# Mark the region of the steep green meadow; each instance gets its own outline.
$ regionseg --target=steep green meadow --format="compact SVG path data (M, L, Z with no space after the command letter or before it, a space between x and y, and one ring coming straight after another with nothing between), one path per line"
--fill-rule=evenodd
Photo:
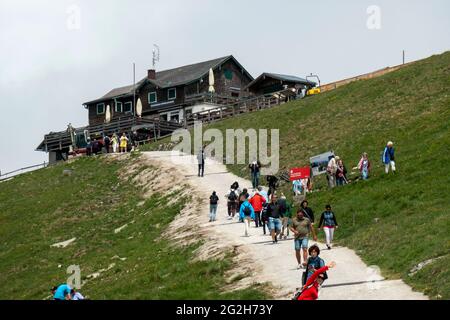
M299 100L270 109L247 114L213 124L204 128L217 128L223 132L227 129L280 129L280 170L287 170L293 167L309 165L309 157L332 150L343 159L349 172L357 165L362 153L367 151L373 166L372 174L368 182L357 181L341 188L327 191L325 176L315 177L314 182L316 192L308 196L311 205L318 215L328 202L333 206L341 226L336 235L337 243L355 249L368 264L380 266L384 275L390 278L402 278L416 289L424 292L434 298L450 299L450 198L449 193L450 177L449 173L450 149L450 51L418 62L382 77L352 83L336 90ZM380 154L388 140L393 140L396 150L397 174L386 176L383 171ZM441 257L412 276L407 275L414 266L426 260ZM246 165L230 165L228 169L240 176L250 177ZM291 198L290 186L286 185L281 188ZM355 171L350 177L354 178L359 175Z
M48 298L52 286L65 282L69 275L65 272L69 265L80 265L82 281L88 280L80 291L91 299L259 299L267 297L263 286L225 293L223 288L227 283L225 274L232 266L232 255L228 254L225 259L194 262L194 250L200 246L201 242L182 248L170 246L170 241L160 237L168 225L190 199L183 195L173 204L167 205L168 200L180 195L176 193L166 194L154 194L148 199L143 198L143 191L132 180L136 174L147 168L143 166L123 179L119 178L119 174L136 161L138 154L129 159L120 161L101 157L83 158L71 163L62 164L25 174L0 184L0 299L41 299ZM64 248L55 248L50 245L73 238L77 240ZM71 169L73 173L69 176L63 175L63 169ZM119 232L114 231L125 224L129 225Z

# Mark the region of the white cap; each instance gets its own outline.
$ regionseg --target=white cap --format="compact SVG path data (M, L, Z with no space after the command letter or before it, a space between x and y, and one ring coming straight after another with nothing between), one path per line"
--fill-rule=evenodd
M393 145L393 143L394 142L390 141L386 144L389 146L389 145Z

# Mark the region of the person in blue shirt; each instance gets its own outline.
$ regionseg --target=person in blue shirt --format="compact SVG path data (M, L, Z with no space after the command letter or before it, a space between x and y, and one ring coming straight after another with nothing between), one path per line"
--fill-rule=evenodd
M251 221L255 220L255 213L253 208L249 201L248 202L249 195L247 194L243 203L241 204L240 209L240 219L242 219L244 223L245 227L245 237L249 237L249 228Z
M71 291L72 290L70 286L66 284L62 284L57 287L53 287L51 290L53 297L54 300L72 300Z
M392 172L395 173L396 169L395 158L395 154L394 156L395 151L393 147L393 142L389 141L386 146L383 152L382 159L382 161L385 166L385 173L388 174L389 172L389 167L391 167Z

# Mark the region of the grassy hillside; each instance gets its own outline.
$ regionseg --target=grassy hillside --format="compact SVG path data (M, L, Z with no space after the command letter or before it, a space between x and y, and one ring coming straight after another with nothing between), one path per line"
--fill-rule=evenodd
M224 273L231 268L231 256L219 261L192 262L193 252L201 243L182 249L170 247L170 241L159 237L189 199L182 197L175 203L169 206L165 204L178 194L155 194L144 202L143 190L131 182L134 174L120 180L119 175L133 160L107 162L104 158L84 158L69 164L65 164L25 174L10 181L0 183L0 299L43 299L47 297L51 286L65 282L68 277L66 270L69 265L80 265L82 280L88 280L81 292L93 299L256 299L265 298L263 291L255 288L222 294L225 281ZM77 240L65 248L51 248L52 244L74 238ZM63 169L73 169L73 175L63 176ZM113 231L125 224L129 225L117 234ZM94 278L87 277L98 272L101 276Z
M450 129L450 52L441 55L435 56L376 79L355 82L333 91L270 109L244 115L211 125L223 131L228 128L275 128L280 129L280 168L285 170L295 166L309 165L309 157L332 150L343 159L349 171L356 166L363 152L367 152L374 166L372 176L368 182L358 182L330 191L325 188L325 176L317 177L314 182L317 189L322 190L309 196L310 203L317 213L321 212L326 203L332 203L341 226L336 236L339 243L355 249L367 263L381 266L385 276L402 278L416 289L424 292L434 298L450 298L450 224L449 193L450 177L449 173ZM396 176L385 176L380 161L380 155L388 139L395 142L398 172ZM422 261L442 257L412 277L408 276L409 270ZM239 176L249 176L246 166L234 165L228 167ZM289 189L286 185L283 190L290 195Z

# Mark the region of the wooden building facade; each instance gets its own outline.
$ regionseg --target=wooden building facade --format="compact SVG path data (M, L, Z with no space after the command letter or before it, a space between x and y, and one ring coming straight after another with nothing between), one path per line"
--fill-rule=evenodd
M111 115L111 121L133 115L138 98L142 105L142 117L159 118L163 120L181 122L192 109L197 102L208 95L209 81L209 70L212 69L214 73L214 82L215 96L233 99L238 99L249 94L245 89L254 79L232 55L225 57L168 70L157 72L149 69L147 77L137 82L135 86L131 85L119 88L115 88L100 98L84 103L84 107L88 110L89 120L89 125L96 125L104 123L106 109L109 104Z

